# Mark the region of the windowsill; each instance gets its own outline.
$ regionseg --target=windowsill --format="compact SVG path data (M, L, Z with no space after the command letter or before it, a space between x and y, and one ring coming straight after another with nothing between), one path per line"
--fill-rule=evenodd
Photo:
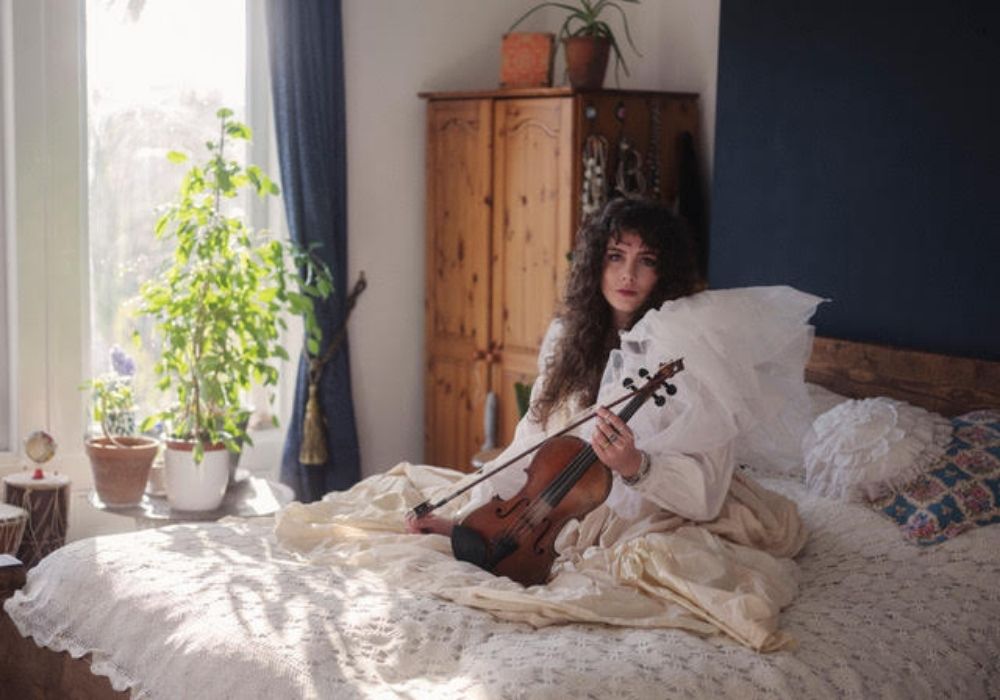
M248 430L254 445L245 447L240 459L239 467L248 471L251 475L277 481L280 473L281 458L286 432L283 428L266 427L268 428Z

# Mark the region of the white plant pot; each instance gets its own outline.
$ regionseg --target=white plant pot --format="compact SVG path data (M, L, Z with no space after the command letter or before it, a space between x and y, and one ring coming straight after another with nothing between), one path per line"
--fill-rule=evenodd
M212 511L219 507L225 494L229 481L229 452L223 447L205 449L202 462L197 465L194 461L193 443L169 440L164 457L164 468L165 485L168 503L172 509L187 511Z

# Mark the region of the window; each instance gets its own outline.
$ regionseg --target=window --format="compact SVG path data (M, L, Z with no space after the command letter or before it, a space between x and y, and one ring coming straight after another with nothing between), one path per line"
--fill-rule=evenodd
M157 351L150 343L151 323L134 319L135 303L141 281L153 276L164 261L164 248L153 235L158 208L175 199L182 173L190 166L169 163L165 156L169 150L183 150L200 162L206 153L204 142L214 136L215 112L222 106L232 109L240 120L246 121L246 16L244 0L147 0L142 4L88 0L86 7L86 55L89 253L90 263L90 361L92 374L108 371L109 350L117 344L136 358L136 395L140 405L151 405L157 396L152 369ZM136 348L131 340L133 330L139 330L146 343ZM246 160L247 154L230 151L231 155Z
M156 205L172 200L184 166L171 166L163 156L168 149L185 148L197 153L220 105L230 107L255 129L249 159L276 175L269 136L271 123L263 0L143 0L89 0L82 2L0 0L0 158L0 237L0 271L0 439L6 430L7 446L0 442L0 472L21 468L18 437L33 429L47 429L59 442L59 453L47 467L71 475L76 488L87 489L90 477L82 440L87 412L81 382L96 371L107 371L108 348L115 343L129 349L130 320L117 309L134 294L140 277L157 266L152 228ZM249 210L251 224L283 231L280 204L264 208L254 202ZM179 69L185 72L171 82L166 73Z

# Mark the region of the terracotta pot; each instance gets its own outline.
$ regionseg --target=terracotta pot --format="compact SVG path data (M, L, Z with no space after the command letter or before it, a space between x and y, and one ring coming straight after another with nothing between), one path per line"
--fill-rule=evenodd
M138 504L144 492L152 463L157 453L159 442L152 438L141 436L124 436L115 438L122 446L116 445L104 437L91 439L86 442L86 450L91 462L94 487L103 504L113 507L132 506Z
M606 71L610 49L610 43L605 37L580 36L578 37L569 37L563 40L565 54L567 75L571 86L580 89L598 89L602 87Z
M205 445L202 462L198 463L194 461L194 442L173 440L168 440L166 444L164 477L168 503L172 509L186 511L213 511L219 507L224 497L229 484L230 472L230 457L225 445Z

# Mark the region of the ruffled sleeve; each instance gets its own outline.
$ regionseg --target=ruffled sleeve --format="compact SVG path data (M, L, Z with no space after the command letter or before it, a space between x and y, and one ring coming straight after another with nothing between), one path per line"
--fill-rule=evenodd
M642 497L662 508L694 521L710 521L718 516L728 492L734 467L733 451L731 444L696 455L660 453L651 456L651 467L649 475L633 487Z
M650 454L650 474L633 487L616 478L607 504L625 519L637 516L646 501L693 520L704 521L717 517L730 487L741 437L776 419L798 391L805 392L803 374L814 334L807 322L822 299L787 287L764 287L733 290L712 290L671 302L650 312L622 337L620 349L611 353L598 401L605 404L623 392L622 383L627 376L640 384L640 368L653 374L660 364L683 358L685 369L671 380L678 390L661 408L650 400L629 420L638 447Z

